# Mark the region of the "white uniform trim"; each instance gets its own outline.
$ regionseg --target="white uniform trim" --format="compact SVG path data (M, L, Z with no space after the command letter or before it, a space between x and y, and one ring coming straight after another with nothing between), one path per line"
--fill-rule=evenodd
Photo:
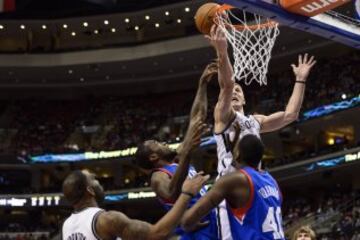
M237 111L235 117L223 131L223 132L213 134L216 141L217 147L218 166L217 167L218 175L216 179L217 180L222 176L235 171L235 169L232 165L233 160L233 156L230 148L230 144L234 139L236 133L234 127L235 123L239 123L240 127L240 139L249 134L255 135L260 139L260 124L253 115L246 116L238 112ZM217 219L219 232L219 236L221 240L233 240L231 233L230 225L228 215L226 201L224 199L217 208Z
M90 207L77 212L72 213L72 215L68 218L65 221L62 228L62 239L65 240L101 240L97 235L95 227L98 215L105 210L95 207Z

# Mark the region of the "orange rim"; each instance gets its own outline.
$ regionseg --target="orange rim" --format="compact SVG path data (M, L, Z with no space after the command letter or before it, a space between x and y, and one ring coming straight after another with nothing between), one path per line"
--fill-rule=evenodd
M277 22L270 20L268 20L264 23L260 24L248 25L246 26L241 24L231 25L232 26L236 29L241 31L246 29L247 30L255 30L261 28L272 28L277 26ZM227 4L223 4L217 9L217 13L220 13L236 8L232 6ZM217 25L216 21L215 22ZM230 24L229 25L230 27Z

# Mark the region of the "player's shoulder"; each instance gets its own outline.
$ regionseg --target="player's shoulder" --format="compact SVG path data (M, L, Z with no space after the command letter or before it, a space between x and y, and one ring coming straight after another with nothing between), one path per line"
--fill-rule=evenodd
M223 184L230 188L236 188L240 186L247 186L249 183L248 176L243 172L239 170L228 174L224 176L219 179L219 183L221 180L222 184Z

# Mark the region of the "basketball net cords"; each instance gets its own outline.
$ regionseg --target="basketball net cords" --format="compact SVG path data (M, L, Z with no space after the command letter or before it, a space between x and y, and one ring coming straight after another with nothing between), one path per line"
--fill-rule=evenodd
M268 19L259 15L243 11L243 19L236 16L230 11L226 11L217 14L217 24L223 31L233 50L234 64L234 78L238 81L243 81L247 85L254 81L258 82L260 86L267 85L267 77L266 77L268 66L271 56L271 52L275 42L276 38L279 34L278 23L271 21ZM240 28L238 29L230 19L230 17L235 20ZM247 20L247 15L251 15L255 18L249 22Z

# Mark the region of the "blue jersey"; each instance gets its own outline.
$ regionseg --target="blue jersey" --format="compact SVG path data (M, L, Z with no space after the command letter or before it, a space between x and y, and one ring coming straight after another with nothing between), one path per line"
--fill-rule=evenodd
M282 196L279 188L276 182L268 172L262 171L258 171L250 167L243 167L240 171L246 175L250 184L250 199L244 208L237 209L233 209L228 206L229 218L233 239L240 240L272 240L276 239L285 240L282 224L282 217L281 210Z
M202 228L195 232L188 233L184 232L181 228L177 228L176 231L177 234L181 235L181 240L218 240L217 234L217 230L216 215L214 209L210 213L201 220L202 222L207 221L211 223L206 227ZM178 164L173 163L162 168L157 169L154 171L160 171L168 174L170 178L175 174ZM174 205L175 201L167 199L159 198L160 201L166 210L169 211L172 207ZM190 202L188 208L192 206L208 191L203 187L200 191ZM194 167L190 166L188 171L188 175L190 178L196 175L197 173Z

